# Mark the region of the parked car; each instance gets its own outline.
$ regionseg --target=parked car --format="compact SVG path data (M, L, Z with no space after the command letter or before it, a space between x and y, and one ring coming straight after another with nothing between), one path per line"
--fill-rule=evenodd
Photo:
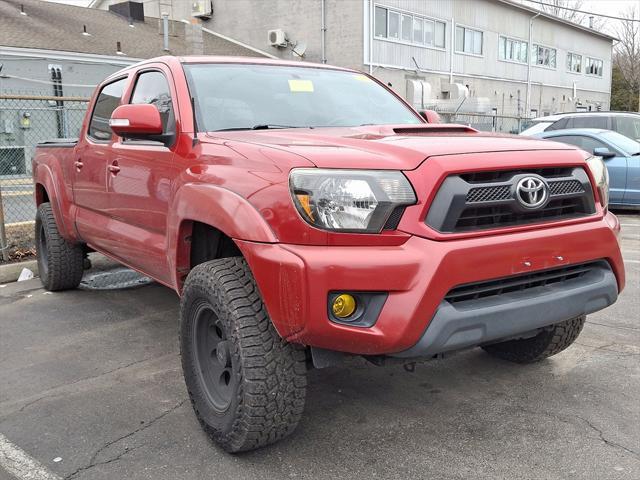
M640 143L613 131L598 129L568 129L540 133L532 136L536 137L574 145L588 152L603 158L609 174L609 200L611 207L640 207Z
M536 118L531 121L530 126L520 133L521 135L530 136L538 133L559 130L577 128L594 128L612 130L621 134L635 141L640 141L640 114L631 112L575 112L571 113L565 113Z
M626 280L618 239L621 224L607 209L607 175L603 161L572 146L519 137L484 134L463 125L431 124L376 78L353 70L299 62L203 56L153 58L115 73L98 86L87 111L80 138L55 140L38 146L33 167L37 207L36 238L40 279L47 290L66 290L80 285L86 251L96 250L138 270L180 294L180 339L183 373L195 414L208 434L230 453L258 448L291 434L304 411L308 366L330 366L350 355L361 355L376 365L436 358L453 351L478 346L493 356L519 363L532 363L561 352L576 340L588 314L614 304Z

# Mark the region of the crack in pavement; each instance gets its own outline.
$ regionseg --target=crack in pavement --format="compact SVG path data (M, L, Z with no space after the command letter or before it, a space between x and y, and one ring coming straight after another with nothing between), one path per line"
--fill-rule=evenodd
M640 328L636 328L632 327L624 326L611 325L602 323L595 322L588 320L587 319L586 323L615 329L629 330L634 331L640 331Z
M588 420L576 414L571 415L579 419L586 424L597 433L602 441L609 446L621 449L633 455L636 459L640 461L640 454L637 452L625 446L607 439L604 435L604 432L593 424Z
M140 432L150 427L160 420L176 410L185 404L186 398L177 404L155 417L136 429L122 436L108 442L94 452L86 466L80 467L70 474L65 477L65 480L69 480L75 477L80 473L96 466L114 462L120 459L122 456L141 446L130 449L126 449L118 455L106 461L96 462L96 460L99 454L111 446Z
M82 382L97 379L106 375L112 374L130 367L139 364L164 357L166 355L162 355L158 356L153 356L131 362L125 365L120 366L108 371L99 374L81 378L72 382L57 385L49 389L42 395L24 404L16 411L10 412L2 417L3 422L8 416L14 413L21 413L31 406L44 399L51 398L67 392L58 392L58 390L64 389Z
M84 467L81 467L68 476L63 479L68 480L75 477L81 473L85 471L98 466L105 465L119 461L122 457L142 447L142 445L138 445L131 448L127 448L123 451L114 457L100 462L96 462L91 464Z
M576 418L598 433L599 439L605 444L610 447L622 450L630 454L637 460L640 461L640 454L637 452L623 445L606 438L604 432L588 420L587 419L576 414L559 415L548 412L531 410L521 407L521 411L525 413L536 415L541 415L569 425L576 426L575 422L570 421L566 417Z
M588 348L590 348L592 352L599 351L603 351L607 352L612 353L616 356L626 357L627 356L636 356L640 355L640 352L627 352L616 349L610 348L609 347L620 344L615 342L600 346L595 346L581 343L576 341L575 344Z

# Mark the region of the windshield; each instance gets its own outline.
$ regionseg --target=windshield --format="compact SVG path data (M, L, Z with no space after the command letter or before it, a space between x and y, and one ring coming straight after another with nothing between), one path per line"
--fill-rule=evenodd
M637 154L640 150L640 143L616 132L610 131L606 131L601 134L601 136L622 151L629 155Z
M235 129L298 127L358 126L368 124L416 124L423 123L419 117L389 91L365 75L351 72L318 68L241 64L185 64L184 67L194 101L198 131L210 131Z
M616 131L621 134L631 139L635 140L640 141L640 116L635 117L627 116L618 116L614 118L616 118L617 126Z
M545 121L534 121L529 124L525 130L521 132L521 135L533 135L545 131L547 127L551 125L553 122Z

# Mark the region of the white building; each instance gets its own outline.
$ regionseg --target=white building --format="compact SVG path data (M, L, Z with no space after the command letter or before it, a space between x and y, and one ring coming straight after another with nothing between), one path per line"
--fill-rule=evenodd
M299 58L294 51L304 51L304 60L322 62L369 71L386 82L418 107L527 116L534 116L566 111L608 109L610 101L612 45L614 39L606 34L555 17L507 0L205 0L191 2L176 0L148 0L144 3L145 15L157 16L165 12L178 21L192 16L193 7L203 19L203 26L283 58ZM282 30L287 41L277 42L267 33L272 30ZM106 8L116 0L93 0L94 8Z

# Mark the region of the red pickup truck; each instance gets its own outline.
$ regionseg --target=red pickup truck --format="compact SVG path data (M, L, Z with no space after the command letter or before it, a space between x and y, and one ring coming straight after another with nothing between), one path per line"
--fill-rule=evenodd
M78 139L59 139L39 145L33 167L37 205L36 230L40 276L46 289L61 290L79 286L86 252L96 250L163 283L181 296L181 354L185 380L195 413L206 431L227 451L250 450L273 442L293 432L304 410L307 368L334 364L346 355L360 355L377 364L387 361L412 362L475 346L503 359L523 363L538 361L562 351L578 337L587 315L614 303L626 280L618 242L619 222L607 209L608 179L602 160L568 145L519 137L484 134L465 126L431 123L375 78L360 72L322 65L267 60L205 57L161 57L116 72L96 89Z

